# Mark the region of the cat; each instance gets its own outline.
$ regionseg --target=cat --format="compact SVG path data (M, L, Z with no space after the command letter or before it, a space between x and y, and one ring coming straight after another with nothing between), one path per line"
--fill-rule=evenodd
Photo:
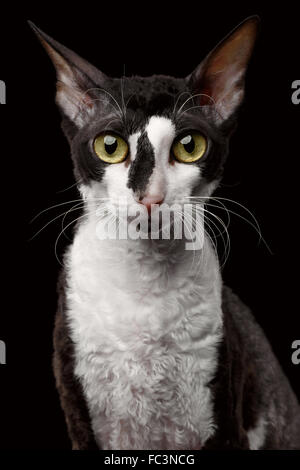
M58 305L54 334L54 374L73 449L88 450L106 449L171 450L230 449L300 449L300 409L297 399L281 369L264 334L249 310L222 281L219 262L210 239L199 220L196 229L204 233L201 249L186 249L187 237L163 239L161 224L158 238L114 239L97 236L98 232L111 216L111 209L122 199L124 207L142 211L142 220L151 221L156 208L178 202L182 208L187 202L195 206L194 214L205 214L205 205L220 182L231 136L236 127L238 111L243 100L245 75L259 29L259 17L251 16L238 26L185 79L165 76L110 78L30 23L54 64L57 75L56 101L62 115L62 127L70 145L75 176L85 209L77 224L73 241L65 253L64 266L58 285ZM118 215L119 220L131 217Z

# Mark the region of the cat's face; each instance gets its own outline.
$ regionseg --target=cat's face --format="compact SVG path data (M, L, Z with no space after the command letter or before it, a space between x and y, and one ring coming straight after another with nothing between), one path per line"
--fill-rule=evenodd
M50 56L56 68L58 77L57 100L63 115L63 127L70 143L76 176L84 197L91 201L105 200L114 203L121 200L129 206L142 206L149 210L152 204L186 203L190 196L209 196L219 181L228 149L228 142L235 123L235 115L243 97L245 72L253 47L257 31L258 19L253 17L247 20L213 50L189 77L181 79L164 76L139 77L116 79L110 78L34 27L37 34Z
M187 202L187 197L195 194L206 196L212 191L214 183L220 176L222 165L227 152L228 137L216 126L216 117L209 106L198 107L186 80L175 79L167 77L144 78L116 80L105 88L105 92L97 91L98 97L92 112L88 113L71 141L72 153L77 174L82 182L81 188L86 198L106 197L111 202L116 203L121 200L132 206L142 203L149 208L150 204L158 204L163 202L167 204Z

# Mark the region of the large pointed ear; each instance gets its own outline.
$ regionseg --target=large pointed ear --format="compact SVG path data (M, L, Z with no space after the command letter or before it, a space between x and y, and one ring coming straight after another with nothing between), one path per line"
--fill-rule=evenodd
M258 26L260 21L258 16L253 16L247 19L236 28L222 41L217 46L204 60L187 79L190 89L197 100L197 104L204 105L213 105L216 112L217 120L221 123L230 118L242 102L244 91L244 82L245 74L254 46L258 30Z
M95 88L103 88L109 79L95 67L80 57L72 51L53 39L36 27L30 20L29 23L54 64L57 76L57 88L56 101L65 116L72 120L79 128L83 125L87 116L93 113L95 104Z

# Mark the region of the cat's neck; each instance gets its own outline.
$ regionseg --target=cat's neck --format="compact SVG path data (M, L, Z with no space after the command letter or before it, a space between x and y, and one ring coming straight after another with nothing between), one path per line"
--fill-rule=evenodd
M103 231L98 229L102 224L92 215L88 215L85 219L79 226L75 238L74 243L81 243L88 247L90 254L96 258L101 257L101 264L106 261L113 261L117 260L121 264L128 263L128 266L135 262L145 263L145 269L153 267L154 264L158 264L163 268L189 267L189 273L198 277L203 276L211 269L219 271L219 263L214 249L209 239L206 235L199 246L198 242L194 244L190 240L183 237L179 239L153 239L150 235L146 238L139 237L136 239L127 238L121 239L117 236L101 238L98 233L103 234Z
M203 328L215 335L222 323L221 302L221 293L222 283L217 259L209 240L205 240L203 249L193 252L185 249L184 240L146 240L99 240L95 233L95 222L88 218L78 228L66 259L69 299L75 310L95 312L100 308L103 331L115 324L113 333L127 336L137 321L143 331L147 331L151 335L165 335L167 331L174 331L178 323L187 322L191 329L190 334L195 336L201 334ZM130 334L131 341L135 341L135 336ZM199 328L194 328L200 321Z
M194 251L186 250L186 240L160 240L144 239L130 240L108 239L100 240L97 236L97 221L89 216L78 228L68 259L72 262L72 273L81 273L84 269L95 283L98 278L108 289L113 285L121 291L129 295L138 297L150 292L159 292L163 289L185 289L186 293L195 289L201 288L210 298L215 297L221 298L221 278L218 260L209 240L205 237L202 249Z

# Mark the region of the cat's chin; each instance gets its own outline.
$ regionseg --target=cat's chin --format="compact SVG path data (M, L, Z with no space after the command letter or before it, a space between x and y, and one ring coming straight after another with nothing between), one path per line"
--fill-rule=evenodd
M164 223L160 220L158 224L153 227L152 223L153 219L150 214L147 219L148 227L148 228L146 232L148 236L149 239L154 239L152 240L159 239L163 239L166 232L171 232L171 231L173 227L173 223L172 222L168 223L169 224ZM171 235L170 237L167 237L167 239L171 239Z
M174 240L174 218L166 222L161 219L162 218L157 219L157 217L150 214L147 217L140 218L140 222L136 226L136 230L139 234L141 239L162 240ZM127 221L129 225L134 221L134 218L128 217Z

